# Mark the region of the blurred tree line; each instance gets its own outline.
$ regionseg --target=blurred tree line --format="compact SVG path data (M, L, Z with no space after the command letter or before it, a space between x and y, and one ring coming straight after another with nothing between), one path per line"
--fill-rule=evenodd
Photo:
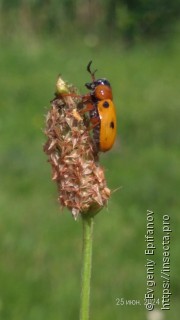
M122 38L126 41L132 42L138 38L144 38L159 37L171 33L176 25L180 14L180 0L91 0L13 0L9 1L5 0L0 0L0 34L6 36L18 32L30 32L40 34L65 35L72 31L87 33L95 33L103 37L111 35Z

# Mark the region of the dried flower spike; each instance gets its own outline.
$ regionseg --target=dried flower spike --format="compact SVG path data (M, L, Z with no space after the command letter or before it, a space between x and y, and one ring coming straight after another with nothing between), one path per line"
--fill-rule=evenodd
M87 127L87 123L89 120L85 116L81 114L79 106L83 107L83 103L80 95L77 95L77 91L75 87L66 83L61 77L59 77L56 86L56 96L51 103L51 107L46 117L46 126L45 133L48 139L44 146L44 151L48 156L48 160L52 167L52 179L56 181L57 183L59 195L58 199L63 207L67 207L72 213L75 219L77 218L79 214L94 215L106 205L110 195L110 190L107 188L103 170L100 166L97 160L97 155L94 146L94 142Z

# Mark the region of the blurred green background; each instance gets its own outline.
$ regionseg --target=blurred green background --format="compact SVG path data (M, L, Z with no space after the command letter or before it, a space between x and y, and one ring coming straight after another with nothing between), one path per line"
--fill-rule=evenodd
M101 162L105 169L108 185L113 190L120 187L118 191L113 193L108 205L95 219L91 305L91 319L96 320L122 319L143 320L148 318L143 301L146 290L146 258L145 254L146 214L147 209L155 211L155 233L156 249L154 259L156 263L155 276L156 283L155 296L161 300L162 292L162 280L159 273L162 268L162 214L170 214L172 231L171 244L171 310L163 313L163 319L179 319L180 308L179 301L180 297L179 212L179 192L180 170L179 162L180 120L179 104L180 98L180 37L178 19L180 15L180 4L178 0L168 1L158 0L143 1L118 0L94 1L20 0L4 1L0 0L0 7L0 152L1 178L0 195L0 320L34 320L79 319L80 279L82 235L81 220L75 222L68 211L61 211L57 201L56 185L51 181L51 169L42 150L45 139L43 135L45 116L54 94L56 78L60 72L64 79L76 85L82 93L87 92L83 84L90 80L86 69L87 63L92 59L94 68L98 68L97 77L108 77L112 85L118 120L118 136L114 148L109 152L101 155ZM141 306L116 306L116 298L141 300Z

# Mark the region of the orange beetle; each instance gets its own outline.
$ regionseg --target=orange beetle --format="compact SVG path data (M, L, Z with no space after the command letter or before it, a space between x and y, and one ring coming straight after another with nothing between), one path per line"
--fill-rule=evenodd
M91 74L92 79L92 83L86 83L85 85L87 89L91 90L90 94L85 96L87 100L87 109L89 110L90 120L93 125L93 136L97 149L97 150L105 152L111 149L115 141L117 128L115 107L112 99L113 99L111 87L109 81L103 78L96 80L94 75L96 71L92 72L90 68L92 61L90 61L87 67L87 71Z

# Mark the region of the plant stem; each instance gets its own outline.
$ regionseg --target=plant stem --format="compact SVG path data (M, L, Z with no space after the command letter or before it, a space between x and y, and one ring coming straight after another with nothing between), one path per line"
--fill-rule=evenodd
M80 320L87 320L89 319L90 299L90 285L91 275L92 255L92 250L93 230L93 217L83 217L82 215L83 229L83 245L82 260L82 264L81 285L81 299L80 304L81 302L80 309Z

